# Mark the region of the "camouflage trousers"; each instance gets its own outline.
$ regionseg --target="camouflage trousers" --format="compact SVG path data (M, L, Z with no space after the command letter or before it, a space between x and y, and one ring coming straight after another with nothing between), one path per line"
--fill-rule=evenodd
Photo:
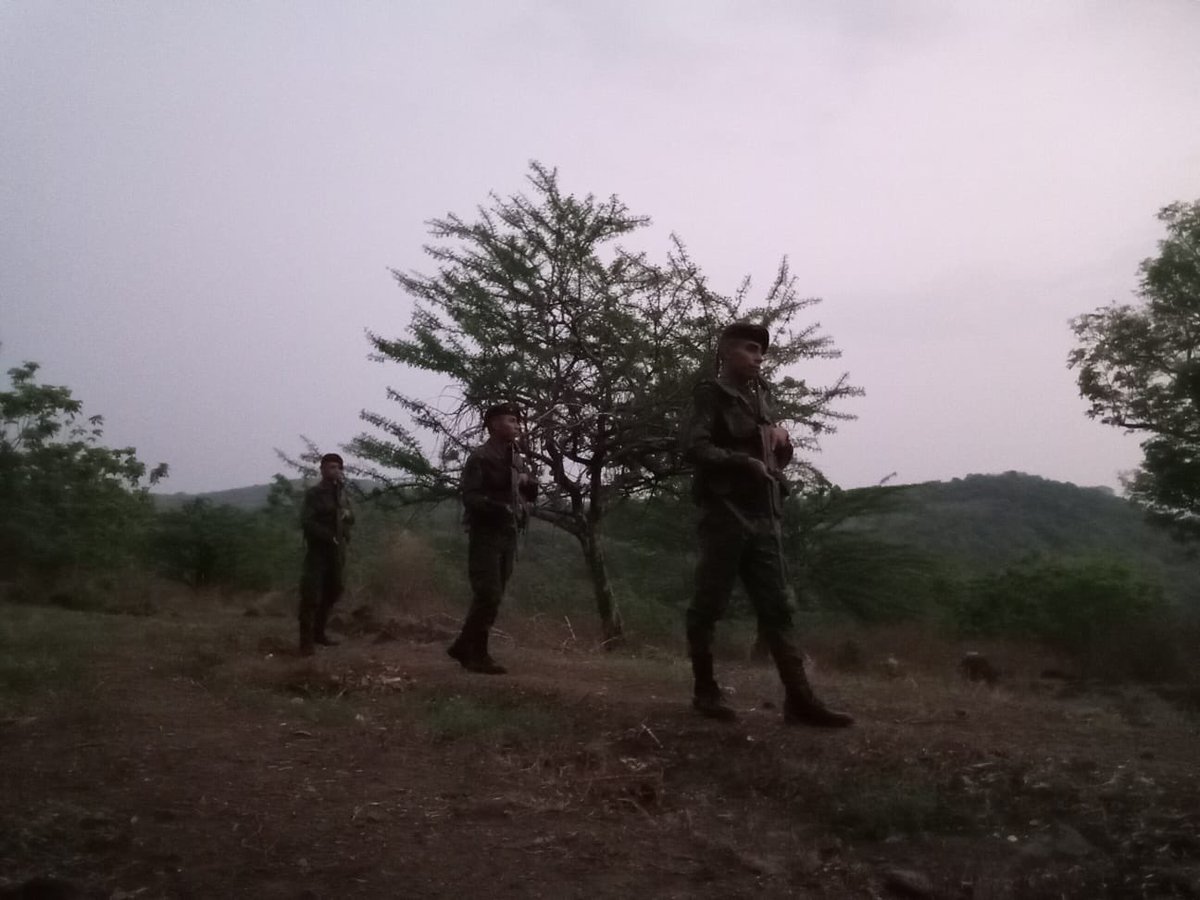
M515 529L506 529L475 527L470 530L468 538L468 576L472 594L472 600L463 625L461 640L473 645L477 641L483 641L496 619L504 593L513 571L516 556L517 536Z
M330 611L343 594L345 578L345 559L342 553L310 549L304 557L300 587L299 620L301 647L310 647L314 639L323 637Z
M717 691L713 670L712 647L716 624L726 613L735 585L740 578L757 618L759 635L772 654L785 687L790 693L807 691L808 687L803 668L803 658L796 645L793 630L792 612L778 520L773 518L743 519L721 511L709 510L702 517L699 527L699 558L695 575L695 593L686 614L686 634L696 680L697 695Z

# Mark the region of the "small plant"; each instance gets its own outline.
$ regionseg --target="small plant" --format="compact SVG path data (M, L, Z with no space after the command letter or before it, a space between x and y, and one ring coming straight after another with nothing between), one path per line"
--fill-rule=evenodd
M556 729L558 722L552 711L532 704L502 705L458 695L429 699L424 711L425 725L435 737L450 740L483 735L496 735L502 738L530 737L548 734Z
M80 682L86 670L87 653L95 639L80 622L69 615L36 608L7 607L5 618L0 623L0 709L21 706L40 694L68 688Z
M867 840L881 840L895 834L942 833L959 831L967 824L967 818L944 790L935 783L898 776L894 779L878 778L846 784L831 799L833 807L832 820L835 827L850 836Z

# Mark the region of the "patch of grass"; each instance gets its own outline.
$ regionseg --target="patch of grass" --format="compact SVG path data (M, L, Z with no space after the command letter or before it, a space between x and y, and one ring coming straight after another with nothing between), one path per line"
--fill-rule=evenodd
M873 778L843 784L829 799L832 823L836 829L851 837L867 840L881 840L893 835L909 835L923 833L948 833L960 831L969 824L970 819L949 794L934 782L899 776L893 779Z
M201 684L211 683L216 677L218 668L226 661L226 656L218 651L208 648L188 648L182 652L179 658L165 669L169 673L183 677Z
M46 608L5 604L0 615L0 707L19 707L46 693L67 689L80 683L86 673L88 660L103 637L104 623L87 616Z
M437 739L450 740L488 735L508 739L541 737L551 734L562 725L560 716L547 708L534 704L501 704L476 698L452 695L444 697L433 697L426 701L422 716L425 726Z
M314 697L298 703L289 703L286 708L311 724L326 726L345 726L354 722L358 711L356 706L344 697Z

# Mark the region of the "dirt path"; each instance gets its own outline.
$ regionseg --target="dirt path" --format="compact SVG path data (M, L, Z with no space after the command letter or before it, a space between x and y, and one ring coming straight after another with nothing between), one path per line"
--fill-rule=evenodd
M1062 698L1018 686L994 691L949 681L829 678L822 687L861 716L861 726L845 734L782 727L770 671L725 666L742 719L731 727L693 718L687 707L687 669L670 659L570 653L535 647L505 648L513 673L501 679L467 675L447 661L439 644L355 638L307 663L275 648L288 622L223 615L174 621L63 614L63 627L84 627L95 636L81 681L10 711L0 727L0 885L53 875L96 897L826 897L912 896L991 897L1200 896L1200 795L1193 774L1198 745L1196 722L1153 699L1130 693Z

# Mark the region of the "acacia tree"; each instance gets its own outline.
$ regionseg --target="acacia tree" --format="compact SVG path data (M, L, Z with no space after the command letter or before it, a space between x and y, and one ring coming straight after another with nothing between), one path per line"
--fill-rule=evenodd
M764 322L777 337L769 363L782 369L802 360L840 355L816 324L790 329L800 312L819 301L799 296L785 258L762 302L749 304L749 279L730 297L714 293L677 238L661 264L616 243L650 224L615 198L578 197L561 192L556 171L533 162L528 178L532 195L493 196L472 222L453 214L429 223L434 243L423 248L437 265L434 274L392 271L415 307L406 337L394 339L370 333L375 358L442 375L453 387L444 397L429 401L389 389L388 396L432 442L422 442L404 421L369 411L361 415L377 431L358 436L348 448L368 465L360 470L413 503L454 497L463 459L480 437L480 413L489 403L512 399L527 411L521 448L538 478L542 496L532 515L576 537L591 578L605 639L620 639L622 626L605 562L601 523L614 500L653 493L683 471L677 437L695 379L714 364L717 335L725 324L739 316ZM847 415L834 408L837 400L857 393L844 376L820 388L789 376L779 381L777 398L783 418L806 448Z
M1079 344L1067 359L1070 367L1077 368L1080 393L1089 403L1088 416L1130 432L1145 433L1142 465L1126 483L1130 496L1149 511L1152 517L1185 533L1200 533L1200 201L1168 205L1157 216L1167 227L1167 237L1159 243L1159 255L1141 263L1137 304L1113 304L1071 320Z

